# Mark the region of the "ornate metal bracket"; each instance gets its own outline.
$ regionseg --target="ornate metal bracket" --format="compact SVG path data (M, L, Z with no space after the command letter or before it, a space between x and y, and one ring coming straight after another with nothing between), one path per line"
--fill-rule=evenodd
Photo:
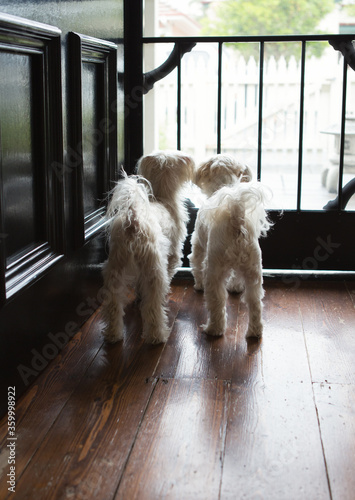
M157 68L151 71L144 74L143 77L144 93L148 93L153 87L156 82L166 77L170 73L178 66L179 62L186 53L191 51L196 44L197 43L176 42L172 51L164 63L163 63Z
M351 197L355 194L355 178L351 180L343 187L342 192L341 207L339 207L343 210L346 206ZM338 209L339 201L339 197L337 196L334 200L330 200L323 208L325 210L336 210Z
M340 51L346 60L349 66L355 71L355 49L351 39L347 39L349 40L336 41L338 40L329 40L329 44L336 50Z
M160 66L155 69L143 74L143 83L142 94L147 94L153 87L156 82L164 78L176 68L183 57L186 53L191 51L196 44L197 43L191 42L192 43L184 42L176 42L172 51L166 60ZM123 72L118 72L118 81L119 85L123 86L124 76Z

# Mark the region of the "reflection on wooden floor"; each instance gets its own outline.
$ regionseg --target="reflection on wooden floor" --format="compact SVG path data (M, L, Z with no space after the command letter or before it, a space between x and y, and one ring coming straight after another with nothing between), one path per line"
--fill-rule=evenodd
M131 303L126 316L127 333L124 341L113 346L104 345L101 336L100 310L96 313L28 390L16 405L16 495L9 494L6 475L8 471L7 420L1 422L1 498L72 499L228 499L315 499L350 500L354 498L355 421L354 368L355 346L355 282L302 282L289 284L267 280L264 312L265 328L263 341L245 342L246 311L238 295L230 295L228 301L228 330L224 338L209 338L201 332L199 326L205 319L203 295L194 291L190 279L174 281L169 303L172 332L167 345L147 346L140 340L141 326L137 304Z

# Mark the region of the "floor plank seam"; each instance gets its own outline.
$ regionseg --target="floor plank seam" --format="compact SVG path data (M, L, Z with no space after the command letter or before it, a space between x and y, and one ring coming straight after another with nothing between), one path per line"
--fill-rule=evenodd
M354 289L352 292L349 287L349 283L348 282L344 282L344 284L349 296L355 310L355 296Z
M317 385L323 386L327 385L332 386L347 387L351 387L355 385L353 382L349 382L345 381L346 382L341 381L341 382L324 379L325 380L316 380L312 381L312 386Z
M112 498L115 499L118 494L119 489L123 479L134 448L136 442L144 421L146 414L155 391L160 379L159 377L148 377L145 379L145 383L149 383L153 380L155 380L153 387L143 411L135 433L133 437L132 442L119 479L117 486L115 490Z
M226 392L227 396L227 400L225 403L225 423L223 437L223 448L221 451L220 459L221 463L221 470L219 486L218 500L222 500L222 492L223 478L224 466L226 451L227 442L228 426L228 418L231 406L231 391L232 381L226 381L225 384L228 388L228 392Z
M332 490L331 485L329 472L328 467L325 450L324 444L321 427L319 413L316 401L316 398L313 387L313 383L312 385L312 389L313 397L315 408L317 419L320 440L322 451L326 476L330 500L333 500Z
M308 367L311 386L313 403L316 414L319 436L322 452L322 456L324 464L328 490L330 500L332 500L332 494L329 474L326 457L322 434L321 430L320 419L316 400L316 396L314 390L314 385L315 383L313 379L311 362L307 340L306 330L305 327L301 304L299 299L297 296L298 307L302 328L302 332L303 338L306 354Z
M299 314L302 327L302 334L306 353L310 379L311 383L312 384L313 384L313 380L311 362L308 346L307 339L306 331L302 312L302 308L298 296L297 299ZM314 392L313 394L313 398L315 398ZM312 387L312 393L313 391L313 385Z

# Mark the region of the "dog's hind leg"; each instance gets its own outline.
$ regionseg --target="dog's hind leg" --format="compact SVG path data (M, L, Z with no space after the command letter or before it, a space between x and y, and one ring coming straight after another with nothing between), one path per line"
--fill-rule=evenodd
M168 276L169 284L176 273L176 269L181 265L181 258L180 251L176 251L171 255L169 256L168 263Z
M191 271L195 281L194 288L197 290L203 290L204 286L203 281L203 269L206 252L199 242L199 240L196 234L197 233L193 233L191 241L192 249L192 253L188 256L191 266Z
M109 260L106 264L103 271L104 283L103 291L104 297L102 308L102 313L106 326L103 331L103 335L106 341L112 343L119 341L123 338L124 330L124 309L128 301L128 289L129 281L126 270L128 260L122 258L118 259L116 258L114 263Z
M159 343L166 342L169 336L170 332L168 324L168 316L165 306L169 289L169 281L166 259L152 248L146 259L140 261L140 270L139 289L141 300L140 306L143 325L143 331L142 338L148 343L154 344Z
M216 262L211 262L208 258L206 265L206 271L204 287L205 300L208 312L208 321L206 325L202 325L204 332L210 335L218 336L223 335L226 329L227 318L226 307L227 294L226 283L227 269L225 269L223 265L220 265Z
M243 281L238 274L234 271L232 271L232 272L228 279L227 284L227 288L228 292L235 293L239 293L243 291L244 289L244 283Z
M262 312L263 307L262 303L262 299L264 294L261 282L261 279L256 283L251 284L246 282L245 300L247 304L249 313L249 320L248 329L246 334L246 338L254 337L261 338L263 333Z
M254 337L261 338L263 330L262 313L263 306L262 301L264 294L263 286L261 259L259 246L251 247L249 249L249 255L253 265L249 266L247 270L244 270L245 290L242 298L246 303L248 308L249 320L248 329L246 334L246 338Z

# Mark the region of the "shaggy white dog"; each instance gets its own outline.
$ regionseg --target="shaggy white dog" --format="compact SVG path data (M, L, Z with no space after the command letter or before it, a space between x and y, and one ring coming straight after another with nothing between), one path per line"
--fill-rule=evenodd
M250 182L252 175L249 167L238 162L233 157L226 155L217 155L199 167L194 181L208 197L199 210L192 239L192 252L189 257L197 290L204 290L208 316L208 323L202 326L205 332L211 335L221 335L225 332L227 319L226 310L227 289L237 291L244 291L242 298L247 303L249 314L249 323L246 337L262 337L262 299L264 295L263 286L261 252L258 240L260 236L265 236L270 226L265 209L265 202L270 192L258 182Z
M156 343L165 342L170 334L165 306L171 280L180 261L182 246L186 236L186 224L188 217L181 191L184 184L192 179L194 174L194 163L191 157L178 151L160 151L143 157L137 162L137 176L125 176L115 186L107 211L109 238L109 257L103 269L105 296L103 303L103 317L107 325L103 333L107 342L115 342L123 338L124 328L124 309L128 301L130 287L134 286L140 301L140 307L143 324L143 337L147 343Z

